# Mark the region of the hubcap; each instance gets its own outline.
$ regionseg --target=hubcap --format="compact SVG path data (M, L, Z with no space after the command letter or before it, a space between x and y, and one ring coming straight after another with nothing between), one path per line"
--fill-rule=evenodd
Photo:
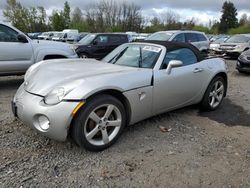
M86 58L88 57L84 54L80 54L80 58Z
M215 82L209 94L209 104L212 108L216 108L221 102L223 98L224 94L224 86L222 82L222 81L219 80Z
M86 121L84 128L84 132L85 136L88 141L89 142L94 145L99 146L107 144L113 140L115 138L119 131L121 127L122 122L122 118L120 110L115 106L111 104L105 104L99 106L92 111L89 115Z

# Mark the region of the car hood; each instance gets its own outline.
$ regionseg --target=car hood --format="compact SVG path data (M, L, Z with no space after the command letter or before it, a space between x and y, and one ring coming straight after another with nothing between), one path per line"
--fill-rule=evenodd
M247 45L247 43L222 43L219 45L224 46L232 46L243 45Z
M58 42L54 41L40 40L33 40L33 44L37 46L41 47L45 46L44 47L56 48L59 47L63 47L67 48L71 46L70 45L66 43ZM56 38L58 37L53 37Z
M25 76L25 90L31 93L43 96L47 95L51 90L57 87L62 87L66 85L69 85L74 82L75 83L77 82L79 85L86 81L86 79L91 80L91 77L99 77L103 78L106 74L110 75L110 74L118 76L125 72L134 72L140 70L137 68L135 68L110 64L99 61L92 59L79 59L77 60L59 59L57 60L53 60L45 61L42 63L29 74L29 69Z
M86 48L91 45L84 45L80 43L76 43L75 45L74 43L74 47L77 49L78 48Z

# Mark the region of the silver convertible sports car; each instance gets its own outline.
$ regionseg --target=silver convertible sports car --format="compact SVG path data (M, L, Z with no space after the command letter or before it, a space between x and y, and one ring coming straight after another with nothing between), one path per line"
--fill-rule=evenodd
M63 59L43 61L31 66L26 73L24 82L18 90L13 100L12 105L14 114L25 124L29 125L43 135L56 140L63 141L69 136L80 146L92 151L98 151L103 150L113 144L121 134L126 125L130 125L142 120L161 113L194 104L199 104L203 110L214 110L218 108L226 95L227 87L227 79L226 66L224 60L217 58L205 59L196 48L189 44L179 43L150 41L146 43L130 43L121 45L100 61L92 59L64 60Z

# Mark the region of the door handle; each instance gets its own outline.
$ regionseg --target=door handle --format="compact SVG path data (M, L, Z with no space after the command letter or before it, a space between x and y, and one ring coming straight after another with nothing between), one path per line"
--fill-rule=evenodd
M201 68L195 68L193 72L194 73L202 72L204 70Z

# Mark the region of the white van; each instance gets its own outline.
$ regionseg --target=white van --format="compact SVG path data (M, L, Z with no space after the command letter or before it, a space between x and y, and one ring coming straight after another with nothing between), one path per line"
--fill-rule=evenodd
M65 34L62 36L64 36L62 40L64 42L71 42L69 43L76 41L74 40L78 37L79 31L75 29L66 29L61 32Z

